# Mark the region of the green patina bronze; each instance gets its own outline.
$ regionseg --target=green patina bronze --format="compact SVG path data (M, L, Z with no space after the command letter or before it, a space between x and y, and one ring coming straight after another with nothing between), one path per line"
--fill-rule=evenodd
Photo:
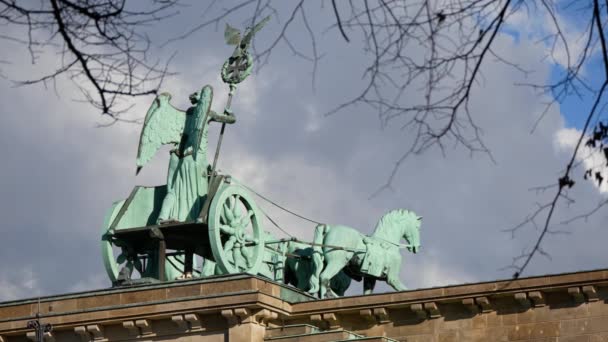
M376 280L384 280L397 291L402 291L407 289L401 282L399 277L402 259L400 251L402 246L415 254L420 248L420 228L421 218L411 211L400 209L396 209L384 215L380 220L371 236L366 236L352 228L344 226L320 225L316 227L313 243L313 258L314 270L310 278L310 293L320 292L320 297L331 297L337 295L331 290L330 282L335 275L344 270L353 277L364 278L364 294L372 293ZM406 240L406 245L399 244L401 239Z
M421 219L412 212L401 209L391 211L380 220L372 236L365 236L350 227L323 225L316 226L314 242L306 242L295 238L279 239L263 229L264 212L259 209L247 187L229 175L216 172L220 149L226 125L236 123L236 118L230 107L238 85L252 73L253 61L248 49L254 36L270 18L266 18L246 31L241 39L240 31L226 25L225 41L236 48L221 68L221 78L229 87L228 101L220 115L212 110L213 90L208 84L189 96L191 106L183 111L170 104L171 94L161 93L152 103L146 114L139 141L136 163L137 173L148 163L162 146L171 145L166 185L152 187L136 186L126 199L115 202L105 217L102 236L102 255L107 273L114 284L121 285L241 273L258 275L294 286L302 291L321 296L344 295L353 280L364 280L365 293L371 293L376 280L385 280L397 290L405 290L399 279L401 256L400 249L404 247L415 253L420 247L419 230ZM213 123L221 123L218 143L212 164L208 159L208 132ZM203 265L198 265L194 256L202 257ZM400 239L405 239L408 245L400 245ZM139 279L133 276L135 272L139 273Z

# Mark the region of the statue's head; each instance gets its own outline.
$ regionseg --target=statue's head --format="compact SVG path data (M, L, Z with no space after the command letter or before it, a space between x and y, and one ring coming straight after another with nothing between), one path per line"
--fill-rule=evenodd
M189 96L189 99L192 105L194 105L198 102L199 98L199 93L197 92L193 93Z

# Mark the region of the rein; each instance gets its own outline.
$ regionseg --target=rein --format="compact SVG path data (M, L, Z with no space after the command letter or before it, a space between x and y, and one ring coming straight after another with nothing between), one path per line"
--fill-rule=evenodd
M371 236L369 237L371 237L382 241L395 246L401 249L407 248L410 247L416 247L410 244L405 244L395 243L379 237Z

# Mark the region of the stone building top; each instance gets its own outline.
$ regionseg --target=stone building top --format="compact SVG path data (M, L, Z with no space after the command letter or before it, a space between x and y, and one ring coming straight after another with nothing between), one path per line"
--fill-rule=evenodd
M330 299L316 299L291 287L251 275L239 275L126 287L46 297L40 299L41 320L52 324L55 330L46 337L62 341L95 340L108 341L154 337L161 340L171 340L201 336L223 341L224 336L241 336L237 340L279 339L287 331L298 331L303 334L336 334L340 336L360 336L402 339L416 335L437 338L449 333L461 338L456 340L474 340L462 336L481 336L489 340L506 333L507 340L530 339L535 334L554 337L580 334L580 328L587 335L605 331L608 337L608 307L605 302L608 297L608 269L590 271L507 280ZM26 341L31 335L25 325L38 311L38 299L29 299L0 303L0 342Z

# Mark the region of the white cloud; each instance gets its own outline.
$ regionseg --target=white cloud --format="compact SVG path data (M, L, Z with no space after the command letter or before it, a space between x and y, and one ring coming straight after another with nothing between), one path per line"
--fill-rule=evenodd
M87 277L77 282L72 286L71 286L67 292L80 292L100 289L108 287L110 283L106 274L104 273L97 273L99 274L94 274Z
M600 193L604 194L608 194L608 169L606 166L606 159L600 150L584 146L588 138L586 136L581 143L582 144L577 155L577 161L581 162L584 170L593 169L593 178L596 172L599 172L604 179L601 185L594 178L589 180ZM565 128L556 132L554 142L557 150L571 154L576 146L582 132L574 128Z
M587 26L576 23L572 15L572 11L565 13L559 8L552 8L554 16L551 15L545 7L521 6L519 9L507 18L506 25L508 28L517 32L525 39L535 41L542 45L545 50L545 54L538 57L543 58L546 56L554 63L559 65L564 68L574 65L584 52L586 44L585 35ZM576 16L582 16L579 12ZM565 39L568 49L567 49L564 41ZM595 53L598 49L593 49Z
M38 279L31 268L27 267L20 270L22 271L12 270L11 271L5 270L5 274L6 278L0 278L0 302L33 297L39 294L40 289Z

